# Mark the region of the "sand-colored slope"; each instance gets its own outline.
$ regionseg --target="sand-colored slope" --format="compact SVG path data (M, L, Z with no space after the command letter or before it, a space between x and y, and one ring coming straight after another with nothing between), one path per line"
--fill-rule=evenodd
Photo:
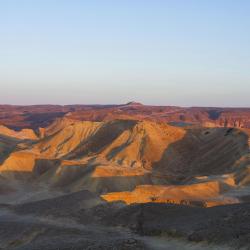
M107 200L114 200L121 199L128 203L137 202L148 202L152 201L161 202L174 201L178 203L184 201L202 201L207 205L231 202L231 199L225 201L221 196L222 185L233 187L232 183L226 185L222 175L232 173L237 183L248 183L249 172L244 162L244 170L239 164L247 154L249 149L247 133L238 129L218 128L180 128L150 121L126 120L116 120L104 122L82 122L70 120L64 118L57 121L47 128L43 129L43 138L33 143L25 150L12 152L0 166L0 175L10 179L22 177L28 177L30 181L46 184L53 188L73 191L86 190L96 193L107 194ZM207 180L198 180L200 175L208 175ZM215 174L219 176L216 180L212 180L208 177ZM176 184L183 186L169 185Z
M146 121L142 121L136 123L133 127L125 131L101 152L101 155L110 161L115 162L121 165L132 167L142 167L146 169L151 169L153 163L160 160L164 151L172 143L183 138L185 134L185 130L177 128L162 124L158 124L153 122Z
M15 152L10 155L4 162L1 166L0 164L0 174L7 177L14 177L17 175L16 174L25 176L26 175L32 172L35 165L36 155L33 154L28 152L22 151L18 151L20 152Z
M56 169L60 164L61 162L60 160L54 159L41 158L41 156L33 153L29 151L21 150L23 151L18 151L11 153L9 157L0 165L0 176L4 176L6 178L11 180L16 179L25 179L25 180L29 179L31 182L34 181L36 182L38 179L48 171ZM44 179L45 183L48 180Z
M235 163L238 159L248 151L248 147L246 143L248 139L246 134L236 129L230 130L222 128L198 129L188 129L178 128L158 123L146 121L117 120L103 123L93 122L80 122L63 119L57 121L49 127L50 134L31 146L28 152L16 152L7 159L1 169L10 169L22 171L21 162L26 161L30 158L49 159L69 159L76 161L91 157L98 163L93 174L94 177L117 176L125 176L140 175L152 169L154 177L178 179L202 175L217 174L223 174L232 171ZM30 167L27 163L23 168L24 171L33 169L32 162Z
M129 120L115 120L113 121L101 123L101 126L96 133L87 140L80 144L76 149L77 150L72 151L68 156L69 159L74 159L81 158L85 156L98 156L96 155L103 156L102 152L108 147L124 133L129 132L137 123L137 121Z
M222 204L232 203L236 203L239 201L230 197L223 197L222 194L225 190L232 188L228 184L221 181L208 181L208 182L186 185L185 185L175 186L177 185L169 186L149 185L137 186L136 189L131 192L121 192L109 193L102 195L102 198L110 202L115 201L123 201L128 204L135 203L146 203L150 202L165 203L188 204L195 205L208 206L212 206Z
M62 117L64 118L58 118L51 124L49 126L44 128L40 128L41 135L42 139L43 137L47 137L55 134L66 127L67 127L77 122L78 121L72 120L68 118Z
M15 138L20 139L34 140L38 139L37 136L32 129L23 129L20 131L15 131L8 128L2 125L0 125L0 134L6 136Z
M151 122L132 121L120 120L102 123L92 122L72 122L71 120L63 119L57 121L48 128L49 135L45 137L36 143L27 150L14 153L8 158L0 168L0 171L14 171L33 172L36 159L60 159L64 158L72 159L74 165L78 166L80 160L91 158L95 158L95 167L91 178L119 176L135 176L147 174L150 170L153 163L159 161L164 150L173 142L182 138L185 134L185 130ZM55 173L58 177L59 170Z
M60 158L68 154L76 148L80 144L87 140L90 136L96 132L100 126L100 123L94 122L75 122L73 123L65 119L61 122L57 121L48 131L49 135L44 138L32 148L32 151L42 155L44 157Z
M230 170L234 163L248 150L247 141L248 139L246 134L236 129L218 128L196 129L187 129L170 126L164 124L147 121L123 120L117 120L106 122L80 122L69 120L65 119L58 120L46 130L46 136L32 147L31 152L39 154L44 158L62 158L74 160L82 159L85 157L93 157L107 161L113 164L130 167L141 167L149 170L153 167L155 170L155 176L159 173L167 176L184 175L201 175L223 173Z

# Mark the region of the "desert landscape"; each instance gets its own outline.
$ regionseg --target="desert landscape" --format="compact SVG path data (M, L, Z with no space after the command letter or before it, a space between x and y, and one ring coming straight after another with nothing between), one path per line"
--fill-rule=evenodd
M231 1L225 0L128 0L124 1L110 0L2 0L0 6L0 250L250 250L250 37L250 1L244 0Z
M250 126L250 109L214 108L191 108L155 106L148 106L133 101L124 105L20 106L1 106L0 127L0 243L2 249L250 249L250 229L249 225L250 213L250 149Z

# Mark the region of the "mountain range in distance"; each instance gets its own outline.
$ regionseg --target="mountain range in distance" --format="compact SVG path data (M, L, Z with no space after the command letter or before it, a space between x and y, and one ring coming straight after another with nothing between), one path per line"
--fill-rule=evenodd
M19 130L23 128L30 128L35 129L47 126L53 122L56 118L65 117L85 121L105 121L115 119L125 119L150 120L160 122L172 122L181 125L189 124L196 125L228 127L250 128L250 108L230 108L208 107L193 107L187 108L175 106L156 106L146 105L136 102L128 102L127 104L115 105L43 105L20 106L10 105L0 105L0 124L4 125L16 130Z

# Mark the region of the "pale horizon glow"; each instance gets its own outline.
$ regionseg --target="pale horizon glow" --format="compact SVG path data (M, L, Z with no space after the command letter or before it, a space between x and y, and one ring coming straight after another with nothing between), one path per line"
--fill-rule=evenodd
M130 0L126 1L102 0L83 1L77 0L68 1L42 0L8 0L0 2L0 104L26 105L33 104L120 104L134 101L152 105L231 107L250 107L250 14L250 1L216 0L207 1L191 0Z

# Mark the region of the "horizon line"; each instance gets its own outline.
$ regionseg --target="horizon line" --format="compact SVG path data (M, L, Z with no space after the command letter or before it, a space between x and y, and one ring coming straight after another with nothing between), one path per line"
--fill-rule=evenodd
M40 103L34 104L20 104L0 103L0 107L3 106L29 107L34 106L59 106L63 107L70 106L123 106L128 105L131 103L135 103L134 106L139 106L158 107L168 107L187 108L213 108L218 109L223 108L242 109L250 109L250 106L213 106L207 105L209 106L198 105L200 106L193 105L189 106L175 105L168 104L162 105L145 104L138 102L129 102L125 103L119 103L121 104L113 103L84 103L64 104L49 104L51 103L43 104L38 104Z

